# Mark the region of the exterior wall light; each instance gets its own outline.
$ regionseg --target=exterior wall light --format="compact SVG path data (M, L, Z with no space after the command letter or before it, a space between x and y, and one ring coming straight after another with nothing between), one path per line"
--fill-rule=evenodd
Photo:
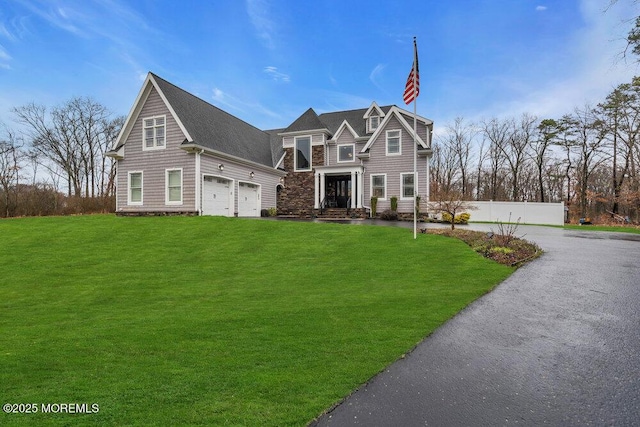
M224 166L223 164L219 164L218 167L220 171L223 171L224 170Z
M253 171L252 172L251 171L249 175L251 179L252 178L255 176L255 175Z

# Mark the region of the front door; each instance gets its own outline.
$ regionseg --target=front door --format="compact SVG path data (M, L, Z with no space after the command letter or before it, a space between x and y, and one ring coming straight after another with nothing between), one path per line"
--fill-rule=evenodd
M326 192L325 196L326 202L326 206L329 207L346 208L350 206L350 201L352 190L351 175L343 175L339 176L326 176Z

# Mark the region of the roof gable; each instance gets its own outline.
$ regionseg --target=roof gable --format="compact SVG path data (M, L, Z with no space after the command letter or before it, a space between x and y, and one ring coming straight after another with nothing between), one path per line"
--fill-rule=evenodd
M342 133L345 131L343 130L348 130L352 135L354 139L357 139L359 136L353 128L347 121L348 120L344 120L338 129L333 136L331 140L333 141L337 141Z
M365 120L372 116L376 115L380 117L384 117L385 116L385 112L379 107L375 101L374 100L369 108L368 108L363 117Z
M154 87L160 97L185 136L186 140L191 140L191 137L179 118L159 87L152 73L148 73L146 78L129 113L114 145L114 150L118 150L128 138L141 111L148 99Z
M404 129L414 138L414 133L413 126L409 125L402 112L399 108L394 105L387 113L385 118L382 121L379 126L365 145L360 153L364 153L372 146L374 142L381 133L393 116L396 117ZM415 137L417 143L425 149L429 148L422 138L416 132ZM422 123L428 124L426 119L420 118Z
M219 152L268 166L273 167L275 155L273 151L270 134L259 129L172 84L152 73L149 73L120 134L115 147L125 142L140 112L148 97L152 87L156 89L167 107L185 135L186 143L193 144Z

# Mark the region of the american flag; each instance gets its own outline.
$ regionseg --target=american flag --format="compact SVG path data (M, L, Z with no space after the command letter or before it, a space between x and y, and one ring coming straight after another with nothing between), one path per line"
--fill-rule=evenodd
M408 105L418 96L419 92L419 73L418 62L417 45L414 37L414 60L411 71L408 77L405 88L403 98L404 102Z

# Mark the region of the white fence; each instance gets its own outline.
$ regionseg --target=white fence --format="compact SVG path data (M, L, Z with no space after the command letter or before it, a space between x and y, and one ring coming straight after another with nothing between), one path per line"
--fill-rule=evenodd
M470 222L515 222L519 221L524 224L564 225L564 218L565 212L564 203L517 202L474 201L467 203L474 206L478 209L467 211L471 215Z

